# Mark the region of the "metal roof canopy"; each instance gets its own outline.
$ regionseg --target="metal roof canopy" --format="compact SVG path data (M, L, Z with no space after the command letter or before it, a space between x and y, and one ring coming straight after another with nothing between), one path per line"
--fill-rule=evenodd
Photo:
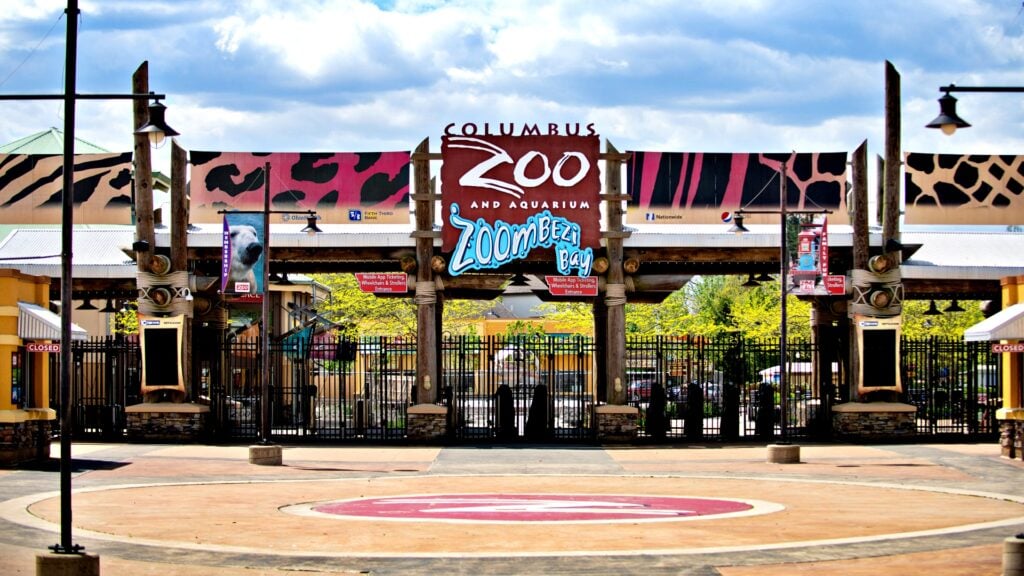
M1015 304L1003 310L965 330L964 341L973 342L1008 340L1024 340L1024 304Z
M42 340L61 341L61 318L53 312L34 304L19 302L18 337L25 340ZM85 340L89 337L87 331L72 322L71 329L72 340Z

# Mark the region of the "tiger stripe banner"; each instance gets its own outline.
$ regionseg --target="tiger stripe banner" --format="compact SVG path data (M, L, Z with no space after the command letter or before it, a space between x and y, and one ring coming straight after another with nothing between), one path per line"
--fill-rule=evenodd
M632 151L626 167L631 223L656 224L722 224L722 215L740 209L779 209L779 175L785 162L787 179L787 207L802 210L828 209L833 211L829 219L836 224L848 224L846 200L848 181L846 152L809 153L700 153ZM768 215L750 215L746 223L771 223L778 218Z
M0 224L62 224L63 155L35 154L0 154ZM73 218L75 224L132 224L132 152L119 153L79 154L74 156Z

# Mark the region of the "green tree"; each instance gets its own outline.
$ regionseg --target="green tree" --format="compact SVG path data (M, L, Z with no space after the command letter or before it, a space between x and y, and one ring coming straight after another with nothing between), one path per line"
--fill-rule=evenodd
M331 291L331 300L325 304L323 313L331 320L349 327L352 335L371 335L376 336L410 334L416 334L416 306L409 294L399 297L382 297L361 291L353 273L336 273L313 275L313 279L329 287ZM493 302L462 300L445 300L444 305L444 330L453 335L470 335L475 333L475 326L486 310L493 306Z
M979 301L959 302L964 312L945 312L938 315L925 315L930 305L930 300L911 300L903 302L903 312L902 331L903 335L909 338L921 338L933 336L947 338L962 339L965 330L984 319ZM949 301L936 301L936 308L941 311L948 307Z

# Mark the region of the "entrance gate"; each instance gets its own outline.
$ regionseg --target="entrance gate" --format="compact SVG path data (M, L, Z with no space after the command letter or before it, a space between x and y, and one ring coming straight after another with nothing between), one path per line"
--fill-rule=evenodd
M448 337L441 341L443 386L440 402L448 407L450 440L466 442L567 441L593 441L592 411L597 395L595 373L603 355L593 339L582 337L499 337ZM639 409L639 439L675 441L766 440L779 437L783 418L778 387L778 342L750 342L733 337L715 339L662 337L627 340L627 402ZM416 341L406 338L362 338L320 338L274 342L270 347L272 440L283 442L405 441L407 408L416 403ZM901 345L905 394L901 400L916 406L918 438L939 436L995 439L999 433L995 413L1000 406L1000 364L986 344L933 338L922 340L904 339ZM73 362L71 396L74 437L115 441L125 438L125 407L141 402L138 344L120 337L71 342ZM259 438L261 347L257 340L225 342L216 353L223 362L196 361L191 398L211 404L210 439L251 442ZM846 401L843 366L837 363L831 371L812 370L813 345L793 340L787 347L791 355L786 421L788 434L795 439L828 439L832 404ZM50 356L51 407L60 412L58 354Z
M449 427L457 440L541 441L584 440L592 439L591 414L596 393L594 373L598 355L593 339L582 337L538 337L492 336L487 338L463 337L445 339L442 343L442 368L445 401L449 406Z

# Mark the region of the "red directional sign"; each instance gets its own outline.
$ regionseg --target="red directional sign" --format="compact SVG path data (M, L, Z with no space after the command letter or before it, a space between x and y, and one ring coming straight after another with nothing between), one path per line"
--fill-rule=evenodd
M825 275L823 278L823 283L829 295L846 295L846 275Z
M598 295L598 278L595 276L586 277L551 275L547 275L545 279L549 289L550 294L554 296L574 296L593 297Z
M361 291L368 293L407 293L408 289L407 284L407 275L403 273L355 273Z

